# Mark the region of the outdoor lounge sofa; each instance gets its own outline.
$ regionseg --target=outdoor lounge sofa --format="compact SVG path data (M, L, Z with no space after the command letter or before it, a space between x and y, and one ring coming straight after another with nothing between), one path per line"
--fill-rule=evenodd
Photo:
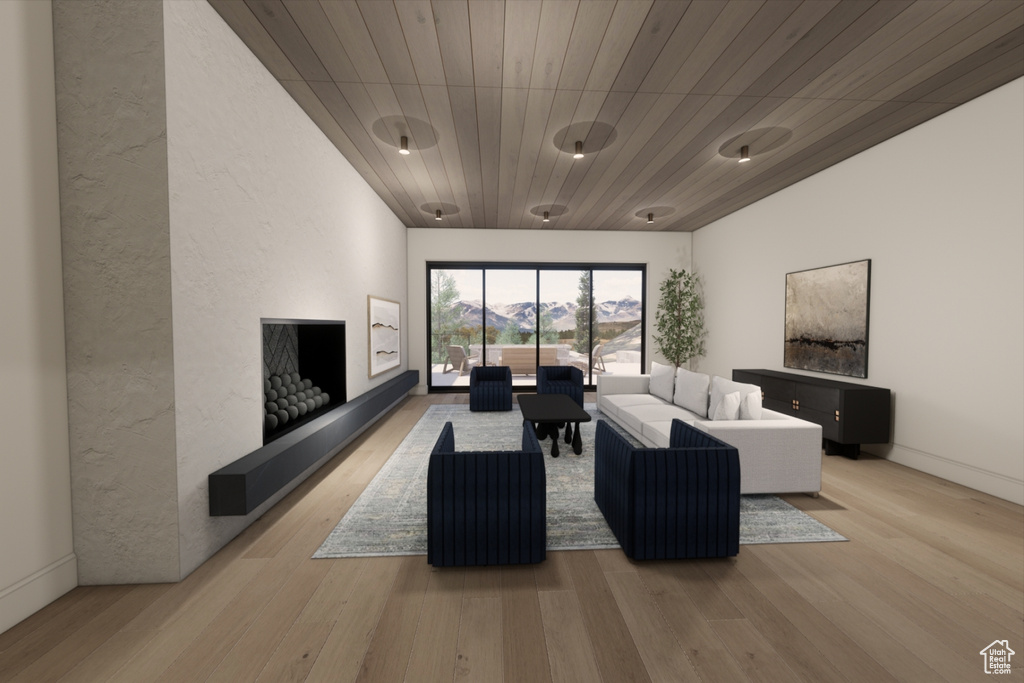
M504 346L501 353L500 365L508 366L514 375L535 375L537 370L537 348L533 346ZM541 347L540 352L540 365L558 365L558 349L551 347Z

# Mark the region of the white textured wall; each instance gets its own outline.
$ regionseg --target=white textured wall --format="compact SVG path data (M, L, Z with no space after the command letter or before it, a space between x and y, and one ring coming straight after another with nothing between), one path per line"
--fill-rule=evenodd
M153 2L130 3L99 0L59 0L52 4L60 179L69 420L75 546L81 584L172 581L178 579L177 508L175 466L170 263L161 7Z
M420 371L419 393L425 393L430 367L428 363L426 306L426 261L457 261L589 263L647 263L646 315L647 355L648 368L652 360L664 362L651 338L659 296L660 283L667 275L670 268L690 270L691 264L691 233L535 230L497 230L473 231L454 229L410 229L408 240L409 284L409 367Z
M205 0L164 2L169 177L180 536L182 574L187 574L265 510L269 502L244 519L208 517L207 474L263 445L260 317L346 320L348 397L352 398L395 376L408 366L368 379L367 294L400 301L406 314L406 229Z
M1017 80L693 233L694 267L704 276L709 333L708 354L698 365L702 370L728 376L734 368L783 369L785 273L868 258L872 259L868 379L850 381L891 388L895 400L893 446L868 446L865 450L1018 503L1024 502L1024 168L1024 80Z
M0 419L3 445L0 449L0 633L77 585L77 572L72 537L59 207L53 65L51 4L21 0L0 3L0 119L0 205L3 209L3 238L0 256L0 299L3 311L0 326L0 375L8 389Z

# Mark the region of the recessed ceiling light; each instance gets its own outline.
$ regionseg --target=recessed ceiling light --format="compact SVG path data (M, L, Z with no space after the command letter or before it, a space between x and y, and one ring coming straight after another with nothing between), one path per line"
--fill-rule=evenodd
M575 141L575 148L574 159L580 159L584 157L583 150L583 145L582 141Z
M409 155L410 153L408 146L408 140L407 136L401 136L400 141L400 146L399 153L403 155Z
M750 161L749 150L749 146L745 145L741 147L739 162L742 163Z

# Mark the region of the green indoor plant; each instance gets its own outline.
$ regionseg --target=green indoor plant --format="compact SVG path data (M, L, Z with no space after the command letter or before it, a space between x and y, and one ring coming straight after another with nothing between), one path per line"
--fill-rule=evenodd
M653 337L662 355L677 368L691 359L704 354L704 340L706 332L704 327L703 304L698 277L683 270L670 269L669 274L660 286L660 300L657 308L655 325L657 333Z

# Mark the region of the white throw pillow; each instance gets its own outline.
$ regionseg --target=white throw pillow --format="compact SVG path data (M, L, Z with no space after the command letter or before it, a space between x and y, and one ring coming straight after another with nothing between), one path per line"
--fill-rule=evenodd
M716 376L711 379L710 402L708 412L709 415L714 415L719 403L726 394L739 391L741 402L743 397L750 393L756 393L759 399L761 392L760 387L755 385L736 382Z
M677 405L701 417L708 417L708 404L710 377L705 374L693 372L681 367L676 372L673 402Z
M673 394L675 371L674 367L653 362L652 367L649 389L649 393L668 402L672 402Z
M719 403L715 411L712 419L715 421L724 420L737 420L739 417L740 401L740 392L736 391L725 395Z
M762 413L762 404L760 391L756 392L751 392L744 395L740 404L739 418L742 420L757 420L761 419Z

